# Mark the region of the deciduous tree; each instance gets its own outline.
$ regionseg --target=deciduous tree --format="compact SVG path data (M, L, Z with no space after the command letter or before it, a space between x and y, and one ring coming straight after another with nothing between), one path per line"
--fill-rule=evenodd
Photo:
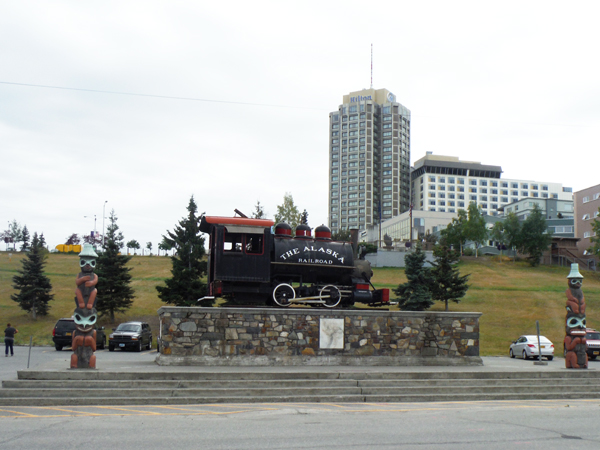
M538 205L534 204L532 212L528 216L522 224L520 236L520 251L528 256L528 259L531 266L538 266L543 253L550 245L552 238L547 232L547 222Z
M97 286L98 294L97 309L100 315L108 315L113 323L115 322L115 313L125 312L132 306L135 293L131 285L131 268L127 267L127 263L131 260L130 256L120 254L124 239L117 224L117 217L113 209L110 214L103 249L98 258L96 272L98 276L98 282Z
M66 240L65 245L79 245L81 242L81 238L76 233L72 233Z
M127 251L128 253L130 248L134 250L134 255L135 253L135 251L140 249L140 244L135 240L131 240L127 242L126 247L127 247Z
M468 209L468 219L465 225L466 233L465 233L467 240L471 241L475 244L476 252L476 256L478 256L478 249L487 239L488 232L486 226L485 220L482 215L480 210L475 202L470 202Z
M521 224L518 218L515 213L511 212L507 214L507 215L503 223L504 238L508 248L513 249L513 262L516 258L516 252L519 248L521 244Z
M457 215L457 217L452 219L451 223L447 225L446 229L442 230L440 234L445 238L448 245L451 245L458 249L461 255L463 254L463 247L467 240L467 232L466 225L468 218L467 211L463 209L459 209Z
M34 233L30 249L26 256L22 261L22 269L13 278L13 288L19 292L11 295L11 299L19 304L24 311L30 312L34 320L40 315L47 315L50 308L48 303L53 300L54 296L51 292L52 286L49 278L45 276L44 271L45 260L47 252L40 244L37 233Z
M597 216L592 222L592 226L593 236L590 238L592 245L588 250L591 253L597 256L600 256L600 221ZM597 212L600 214L600 207Z
M213 300L204 300L199 305L198 300L206 296L207 286L202 280L207 271L207 262L203 259L205 254L204 240L199 229L201 217L197 215L197 207L192 195L187 208L188 215L180 220L173 231L168 231L166 236L163 236L163 241L171 248L176 248L176 254L171 257L172 265L172 277L166 280L166 286L156 286L160 298L163 302L177 306L212 306Z
M276 223L284 222L291 226L294 230L300 222L300 214L295 204L292 195L289 193L285 193L283 203L277 207L277 212L275 218Z

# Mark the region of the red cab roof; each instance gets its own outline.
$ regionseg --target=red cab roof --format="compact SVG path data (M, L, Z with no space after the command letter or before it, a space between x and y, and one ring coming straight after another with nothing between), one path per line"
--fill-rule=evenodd
M271 227L274 225L274 221L269 219L259 219L236 217L203 216L202 221L208 224L219 225L239 225L243 226L266 227Z

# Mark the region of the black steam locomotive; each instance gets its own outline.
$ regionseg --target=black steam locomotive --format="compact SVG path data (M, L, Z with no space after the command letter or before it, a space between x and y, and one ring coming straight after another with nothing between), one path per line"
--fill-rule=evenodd
M377 306L389 304L389 289L376 290L371 283L372 271L369 261L355 258L351 242L332 241L330 229L324 225L317 227L313 239L310 227L301 224L297 227L293 237L291 227L285 223L276 224L272 233L274 222L270 220L239 217L226 217L202 216L200 230L210 235L209 245L208 281L210 296L226 298L229 303L240 305L258 304L285 307L295 304L305 304L330 308L351 306L356 302Z

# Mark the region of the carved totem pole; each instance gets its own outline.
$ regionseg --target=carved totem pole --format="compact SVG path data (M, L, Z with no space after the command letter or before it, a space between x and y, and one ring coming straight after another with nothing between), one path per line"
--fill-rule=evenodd
M96 357L94 353L96 350L96 331L94 328L97 318L97 312L95 307L97 291L95 287L98 281L98 277L94 272L97 256L91 244L84 244L83 251L79 254L81 271L78 275L76 280L75 301L76 307L73 316L77 327L73 333L72 342L71 368L95 368L96 364Z
M566 291L567 300L566 307L566 335L564 340L565 358L565 362L566 368L583 369L587 369L588 365L588 359L586 351L586 329L585 300L581 288L583 277L579 272L578 268L578 264L571 264L571 271L567 277L569 287Z

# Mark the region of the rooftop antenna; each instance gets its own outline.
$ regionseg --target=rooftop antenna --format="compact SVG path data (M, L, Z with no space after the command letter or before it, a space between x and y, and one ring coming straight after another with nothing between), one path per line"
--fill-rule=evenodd
M373 89L373 44L371 44L371 81L370 88Z

